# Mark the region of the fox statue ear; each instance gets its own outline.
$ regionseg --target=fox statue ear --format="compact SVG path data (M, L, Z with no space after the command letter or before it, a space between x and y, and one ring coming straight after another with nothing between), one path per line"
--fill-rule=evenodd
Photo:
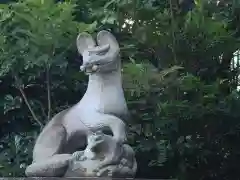
M76 41L78 52L82 55L85 50L91 48L95 47L96 46L96 42L94 40L91 35L85 32L84 33L80 33L78 36Z
M98 46L105 46L109 45L110 47L110 51L113 52L119 52L119 45L115 37L109 32L105 30L100 31L97 35L97 40Z

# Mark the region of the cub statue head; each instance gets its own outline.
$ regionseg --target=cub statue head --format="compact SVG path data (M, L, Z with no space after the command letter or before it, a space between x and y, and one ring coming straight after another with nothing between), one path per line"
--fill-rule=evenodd
M82 55L83 59L83 63L80 69L87 74L100 73L105 73L114 71L118 70L120 63L119 52L120 50L119 45L117 41L113 35L109 32L104 30L100 31L97 35L97 45L96 43L92 36L87 33L82 33L78 35L77 40L77 46L78 52Z
M91 149L96 146L104 142L105 140L105 134L100 131L96 131L95 133L92 133L88 135L87 140L88 145Z

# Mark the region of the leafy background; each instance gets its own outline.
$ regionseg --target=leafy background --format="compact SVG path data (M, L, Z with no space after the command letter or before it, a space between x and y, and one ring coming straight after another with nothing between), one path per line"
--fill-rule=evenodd
M137 178L176 178L182 180L194 179L205 180L213 179L221 180L238 179L240 152L239 140L240 96L238 89L239 64L237 60L239 44L239 12L240 5L238 1L232 0L219 1L191 0L108 0L76 1L32 0L12 1L4 0L0 5L0 98L1 113L0 128L0 176L24 176L24 171L27 164L31 163L32 149L36 138L42 128L53 115L79 101L86 90L87 82L87 77L78 70L81 64L81 57L76 51L75 40L78 33L85 31L94 34L103 29L110 30L120 42L123 65L123 82L125 94L132 118L128 125L129 129L129 143L134 147L138 163Z

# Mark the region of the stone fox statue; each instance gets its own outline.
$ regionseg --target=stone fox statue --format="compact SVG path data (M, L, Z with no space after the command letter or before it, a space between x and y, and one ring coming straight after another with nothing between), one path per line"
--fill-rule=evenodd
M68 162L72 159L72 154L79 148L84 148L86 142L86 138L90 132L95 132L99 130L112 130L113 138L118 142L123 144L126 140L126 133L124 120L128 117L128 111L122 88L121 65L121 61L119 55L119 46L114 36L109 31L100 31L97 36L97 46L92 36L86 33L79 34L77 38L77 47L79 52L83 57L83 63L81 67L82 71L89 75L89 80L86 92L82 99L72 107L58 113L52 119L44 128L37 139L33 151L33 163L27 167L25 172L26 176L51 177L59 177L63 176L68 166Z

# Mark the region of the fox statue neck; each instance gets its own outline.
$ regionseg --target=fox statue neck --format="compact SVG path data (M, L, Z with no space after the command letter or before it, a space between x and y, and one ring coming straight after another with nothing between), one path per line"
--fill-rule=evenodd
M113 71L105 72L106 73L101 72L92 74L89 75L89 80L87 89L81 101L79 102L81 107L84 106L85 110L85 112L90 112L94 113L97 112L99 113L115 115L117 117L121 119L127 119L128 117L128 111L122 85L121 64L120 60L118 63L119 63L117 67Z
M89 77L88 85L86 93L88 94L88 93L96 95L99 95L103 93L103 89L106 90L118 90L122 91L122 81L121 68L121 64L120 61L117 70L105 73L98 73L90 74Z

